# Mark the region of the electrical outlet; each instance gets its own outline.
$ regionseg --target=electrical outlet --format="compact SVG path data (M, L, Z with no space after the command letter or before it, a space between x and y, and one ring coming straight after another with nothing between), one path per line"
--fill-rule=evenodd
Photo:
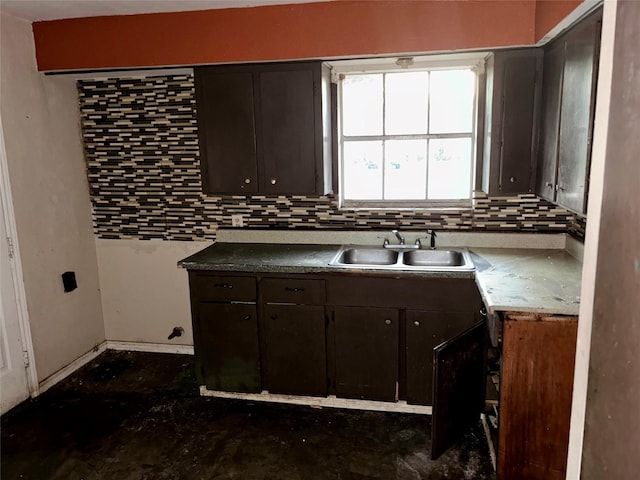
M244 220L242 215L238 214L234 215L232 215L231 218L232 227L243 227L244 225Z

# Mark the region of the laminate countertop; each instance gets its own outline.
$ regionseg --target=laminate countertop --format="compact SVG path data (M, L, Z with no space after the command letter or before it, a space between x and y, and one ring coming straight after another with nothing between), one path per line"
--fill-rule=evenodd
M476 266L476 282L489 312L507 311L555 314L577 316L579 312L582 266L580 262L563 250L481 248L471 248L472 257Z
M564 250L501 248L468 248L477 270L469 272L425 271L421 272L383 269L340 269L329 265L340 249L341 245L258 243L228 243L218 242L179 262L179 266L189 270L203 270L237 272L300 274L307 273L324 273L357 275L362 274L398 277L443 277L474 278L489 312L509 311L569 315L578 315L582 264Z

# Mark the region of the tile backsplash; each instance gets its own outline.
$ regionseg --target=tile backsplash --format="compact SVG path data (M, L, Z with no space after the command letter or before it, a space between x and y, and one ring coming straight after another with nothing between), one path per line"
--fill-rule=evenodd
M580 239L584 237L585 219L532 194L525 194L509 197L488 197L480 191L476 193L471 210L340 210L335 196L212 196L203 194L201 186L193 78L190 74L153 77L78 81L78 87L95 234L101 238L188 240L215 239L217 227L231 227L231 215L242 214L247 228L385 230L396 227L408 230L440 229L445 230L568 232Z

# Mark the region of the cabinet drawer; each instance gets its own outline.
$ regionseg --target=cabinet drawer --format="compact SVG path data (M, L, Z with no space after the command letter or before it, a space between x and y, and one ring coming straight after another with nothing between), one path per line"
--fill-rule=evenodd
M324 280L318 279L306 279L284 278L280 279L270 278L265 278L261 282L262 301L266 303L281 303L304 304L324 304L325 300L325 284Z
M216 301L256 301L256 281L254 277L233 276L219 275L211 275L198 273L190 275L190 284L192 296L199 301L203 300Z

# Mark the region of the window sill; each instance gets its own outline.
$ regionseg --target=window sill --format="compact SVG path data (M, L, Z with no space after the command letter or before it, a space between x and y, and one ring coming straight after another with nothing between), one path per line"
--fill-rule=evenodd
M403 201L379 203L377 202L353 201L341 202L339 206L339 210L344 211L414 211L437 212L449 213L456 212L472 211L473 208L471 200L467 201L457 202L446 201L440 202L414 203Z

